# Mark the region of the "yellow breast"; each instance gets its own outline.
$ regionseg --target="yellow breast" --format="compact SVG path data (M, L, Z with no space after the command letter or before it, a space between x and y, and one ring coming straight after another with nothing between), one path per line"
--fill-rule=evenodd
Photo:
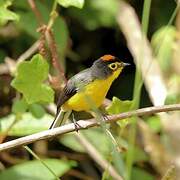
M64 110L71 109L69 110L80 111L87 111L92 110L93 105L94 106L98 108L102 103L105 98L108 91L113 81L117 78L121 71L121 69L120 69L116 71L111 76L104 80L95 80L84 87L81 91L77 93L68 100L62 107Z

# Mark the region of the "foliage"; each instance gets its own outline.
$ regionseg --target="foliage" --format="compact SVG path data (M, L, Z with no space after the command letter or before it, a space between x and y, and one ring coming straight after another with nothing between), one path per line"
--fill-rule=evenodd
M19 15L18 15L15 13L9 10L8 7L12 5L12 1L10 0L1 0L0 5L0 26L6 25L5 24L9 21L18 21L19 19Z
M53 118L52 116L48 114L44 114L44 116L40 118L38 118L34 117L31 113L24 113L21 117L21 119L12 127L10 131L8 131L8 135L15 136L23 136L31 134L45 130L47 130L52 122ZM9 115L0 119L0 132L2 133L6 131L8 127L12 126L11 125L14 121L16 117L14 114L10 114L12 115Z
M112 100L112 102L106 109L108 113L108 114L112 115L113 114L118 114L120 113L129 111L132 104L132 101L127 100L123 101L117 98L118 97L113 97ZM129 123L129 119L124 119L123 121L121 120L117 122L120 127L124 127Z
M81 23L88 29L90 30L94 30L100 27L108 27L115 26L116 22L115 21L115 15L117 14L118 8L118 1L116 0L103 0L105 1L97 0L86 0L85 3L84 7L82 10L76 9L71 9L70 8L69 13Z
M154 49L156 55L160 65L164 71L167 71L169 68L170 67L173 50L173 45L174 47L175 43L176 30L174 26L169 26L165 27L162 27L155 32L152 37L152 45Z
M45 179L50 180L54 179L53 175L38 161L36 160L32 160L34 161L29 161L15 166L8 169L4 171L0 174L0 179L4 179L12 180L16 179L21 180L27 179L28 180L37 180L37 179L41 180ZM58 175L56 176L61 176L66 172L72 167L72 163L71 162L55 159L44 159L43 161Z
M53 102L54 94L54 93L50 86L47 85L42 82L47 79L49 68L48 64L43 58L41 55L35 55L31 60L31 61L22 62L18 67L17 69L17 73L15 78L12 82L11 85L24 95L23 96L29 105L30 104L40 102L44 102L46 103Z
M67 8L67 7L72 6L79 8L82 8L84 4L84 0L57 0L58 3L63 6Z
M110 145L108 140L104 133L102 133L101 129L97 128L93 129L91 129L85 132L83 132L83 135L95 146L98 151L105 155L109 154L110 152ZM60 142L62 143L66 146L78 152L85 152L85 150L80 143L78 143L76 138L75 138L73 134L66 134L68 135L64 135L61 139L60 137ZM95 138L98 137L98 139ZM103 142L103 144L100 143ZM98 145L101 144L101 146Z
M128 33L129 29L124 29L118 23L118 15L121 1L115 0L60 0L26 1L0 0L0 141L13 139L43 131L48 129L54 118L51 111L51 103L56 102L58 98L59 92L64 85L62 74L64 73L68 78L92 64L94 60L104 54L112 54L132 64L123 71L119 79L114 83L107 97L112 100L105 108L106 114L111 115L127 112L132 109L136 109L143 105L152 106L149 88L151 84L147 85L146 77L151 75L148 69L145 77L141 78L141 69L136 68L136 78L134 83L134 73L137 62L132 59L133 53L129 46ZM174 178L174 168L167 171L163 169L166 165L166 160L172 161L168 154L173 150L178 152L176 139L171 137L178 137L178 130L174 131L176 125L174 121L178 113L173 116L169 113L168 120L162 122L162 117L158 115L150 115L125 119L103 126L82 131L82 135L95 149L97 154L92 158L102 157L126 180L144 179L149 180L158 179L163 176L168 178L173 173ZM77 179L81 177L85 179L112 179L109 169L100 169L95 160L91 161L87 150L72 132L52 140L35 142L31 147L35 155L20 147L1 154L0 179L4 180L19 179L54 179L51 170L59 177L66 179ZM129 17L129 19L142 19L141 28L144 33L151 41L149 47L155 60L160 71L159 75L164 81L164 85L168 90L165 104L180 103L179 55L179 20L177 15L176 24L174 19L178 9L174 1L152 1L145 0L143 4L135 0L130 2L132 7L139 17ZM77 119L85 119L90 117L85 117L78 113ZM37 41L41 43L38 48L33 45ZM173 121L166 127L166 121ZM157 77L152 76L151 82ZM46 28L43 34L42 26ZM132 34L138 29L132 29ZM32 156L39 160L32 160ZM142 68L146 59L143 59ZM164 127L169 130L164 132ZM31 3L35 3L33 9ZM125 37L121 36L123 31ZM138 50L138 46L133 49ZM151 63L148 68L152 68Z

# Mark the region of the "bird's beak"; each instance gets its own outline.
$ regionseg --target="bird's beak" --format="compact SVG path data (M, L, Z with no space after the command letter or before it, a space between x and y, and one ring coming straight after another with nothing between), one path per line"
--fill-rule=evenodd
M124 63L123 61L122 65L123 67L131 65L130 63Z

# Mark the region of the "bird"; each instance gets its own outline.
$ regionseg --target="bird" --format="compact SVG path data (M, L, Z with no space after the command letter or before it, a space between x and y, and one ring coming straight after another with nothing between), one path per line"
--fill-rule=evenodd
M49 129L52 129L60 126L65 123L67 119L71 116L72 111L80 112L81 111L92 112L93 108L99 108L102 104L113 82L120 74L125 66L130 65L129 63L124 63L118 58L112 55L107 54L94 61L91 67L84 70L76 74L68 80L65 86L61 92L58 99L57 106L56 116Z

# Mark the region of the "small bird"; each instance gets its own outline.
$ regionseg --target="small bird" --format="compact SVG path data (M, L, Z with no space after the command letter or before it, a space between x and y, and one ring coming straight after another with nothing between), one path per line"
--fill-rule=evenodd
M118 77L122 70L125 66L130 65L127 63L125 63L121 61L117 57L110 55L104 55L94 62L92 66L78 73L68 80L67 84L66 85L62 91L59 97L57 105L57 111L56 116L53 122L50 127L50 129L57 127L63 124L68 119L72 112L73 111L84 111L91 112L93 108L94 107L99 108L101 105L107 94L107 93L111 86L113 81Z

